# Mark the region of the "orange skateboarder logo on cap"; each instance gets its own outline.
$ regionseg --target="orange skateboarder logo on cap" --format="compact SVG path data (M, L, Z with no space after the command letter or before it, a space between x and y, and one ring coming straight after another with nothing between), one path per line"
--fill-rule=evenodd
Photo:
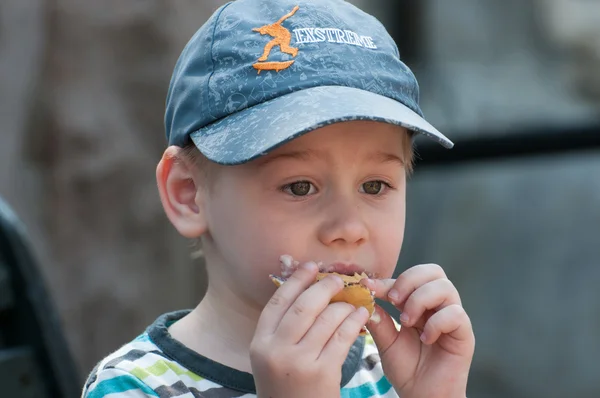
M263 70L274 70L278 72L291 66L294 62L294 60L281 62L277 61L267 62L269 54L274 47L279 46L281 52L291 55L294 57L298 54L298 49L290 46L291 40L291 34L289 30L282 26L282 22L294 15L298 10L300 6L295 6L292 11L284 16L275 23L258 28L254 28L253 31L260 33L262 35L268 35L274 38L265 46L263 54L253 66L259 73Z

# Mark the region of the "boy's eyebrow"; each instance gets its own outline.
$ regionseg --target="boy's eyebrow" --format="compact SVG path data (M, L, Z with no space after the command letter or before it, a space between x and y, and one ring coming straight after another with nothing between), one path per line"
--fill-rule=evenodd
M325 156L321 151L311 150L303 150L301 151L292 151L279 154L268 157L261 160L258 164L261 167L280 159L287 159L308 160Z
M400 164L401 166L405 166L405 163L403 159L397 155L392 153L378 151L368 157L368 161L369 160L385 163L391 162Z
M326 156L323 152L316 150L303 150L301 151L296 151L286 152L263 159L259 162L259 166L261 167L280 159L287 159L308 160L318 158L322 158ZM381 151L378 151L371 154L366 158L368 161L372 161L384 163L397 163L402 166L405 166L405 162L402 158L395 154Z

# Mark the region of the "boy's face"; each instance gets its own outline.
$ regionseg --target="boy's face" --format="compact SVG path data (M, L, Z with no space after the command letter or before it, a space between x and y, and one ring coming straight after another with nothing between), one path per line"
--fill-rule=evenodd
M322 262L324 269L333 264L358 267L379 277L390 277L395 267L401 247L405 222L405 200L406 170L403 164L408 142L405 129L382 123L357 121L331 125L309 133L286 144L268 155L243 165L235 166L212 166L210 188L204 203L208 232L204 239L209 271L210 282L232 291L248 303L261 309L276 289L267 275L280 273L279 256L288 254L301 263L311 261Z

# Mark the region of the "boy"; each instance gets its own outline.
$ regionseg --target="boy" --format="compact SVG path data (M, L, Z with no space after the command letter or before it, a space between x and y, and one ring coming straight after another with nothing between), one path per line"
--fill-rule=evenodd
M158 166L157 179L161 200L169 220L184 237L202 240L209 278L207 294L194 310L164 314L140 336L100 362L88 379L83 397L143 397L150 396L241 397L465 397L468 374L474 350L474 335L455 288L438 265L427 264L409 268L397 280L391 279L400 251L404 230L406 176L412 164L412 136L419 132L451 148L452 143L422 118L418 103L418 85L412 73L400 60L396 45L378 21L342 0L238 0L220 8L192 38L177 61L167 98L165 122L169 145ZM374 277L360 281L379 298L390 301L402 311L399 328L379 306L371 319L366 309L329 301L344 286L340 278L332 275L314 284L318 269L346 274L365 271ZM290 254L301 264L285 284L277 289L268 277L279 272L279 257ZM359 336L365 324L370 334Z

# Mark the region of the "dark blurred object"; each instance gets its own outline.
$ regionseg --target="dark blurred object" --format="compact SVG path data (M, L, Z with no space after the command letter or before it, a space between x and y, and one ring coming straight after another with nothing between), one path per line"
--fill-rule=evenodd
M3 397L19 398L32 397L40 398L53 397L77 397L80 393L79 379L74 361L68 349L58 318L58 314L54 307L29 246L23 225L6 203L0 197L0 390Z
M583 154L600 150L600 123L594 124L570 126L546 126L542 125L538 128L521 129L516 133L512 134L490 133L483 136L471 136L461 137L455 141L455 148L451 151L425 142L417 147L417 160L420 168L427 167L445 167L452 164L463 165L472 162L484 162L496 160L506 160L520 158L529 158L571 154Z

